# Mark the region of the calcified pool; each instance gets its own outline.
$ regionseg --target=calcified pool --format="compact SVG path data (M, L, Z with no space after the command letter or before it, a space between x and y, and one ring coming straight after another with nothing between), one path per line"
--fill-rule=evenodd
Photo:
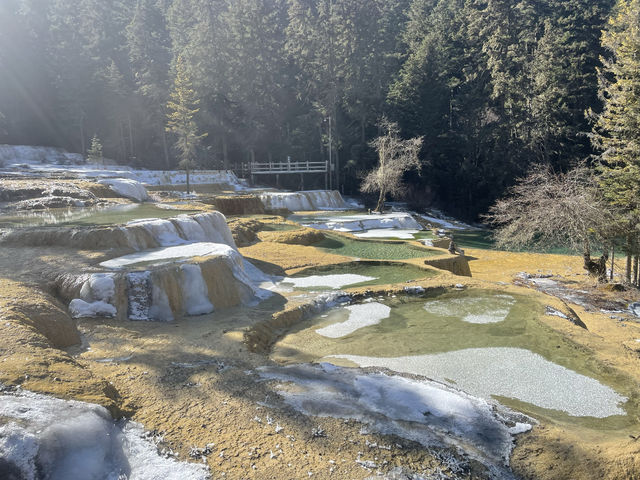
M0 228L16 228L52 225L75 226L106 225L123 224L131 221L150 218L165 218L174 217L179 214L195 213L195 210L183 210L164 205L146 203L144 204L132 204L104 206L60 208L32 211L4 213L0 215Z
M318 291L345 288L361 287L375 285L403 283L418 279L434 277L438 275L438 271L399 262L387 262L367 261L365 262L352 262L309 268L282 280L281 285L288 286L297 290L307 290Z
M482 398L493 398L526 413L558 417L584 422L606 418L616 426L623 424L629 409L636 406L626 404L625 380L614 375L604 366L597 363L588 352L578 347L540 321L545 309L543 304L524 296L494 291L471 290L451 292L432 298L401 297L389 299L371 299L364 303L338 308L305 321L274 345L272 357L279 362L288 364L323 361L339 365L383 368L400 373L428 377Z

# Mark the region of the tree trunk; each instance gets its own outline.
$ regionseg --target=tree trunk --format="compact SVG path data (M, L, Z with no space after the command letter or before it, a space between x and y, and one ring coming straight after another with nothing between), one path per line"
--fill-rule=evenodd
M166 135L166 132L163 126L162 131L162 135L163 149L165 160L165 164L167 169L169 170L171 166L170 163L169 152Z
M610 277L610 281L613 281L614 277L615 256L615 245L612 245L611 250L611 262Z
M379 198L376 207L374 211L381 213L383 213L384 209L386 193L386 189L382 188L380 190Z
M631 244L632 246L631 237L629 236L627 237L626 248L627 254L626 265L625 276L626 282L627 284L631 283L631 278L632 258L631 249L632 251Z
M188 166L187 166L185 170L186 170L186 190L187 196L190 192L190 170Z
M635 254L633 261L633 284L638 287L638 268L639 256Z
M134 157L135 156L134 149L134 145L133 128L132 124L131 115L128 115L128 121L129 137L130 153L130 157Z

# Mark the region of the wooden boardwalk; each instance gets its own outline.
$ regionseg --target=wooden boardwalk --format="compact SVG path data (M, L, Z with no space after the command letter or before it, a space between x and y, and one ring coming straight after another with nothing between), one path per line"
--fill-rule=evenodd
M290 159L280 162L256 162L250 163L250 171L251 175L271 174L283 174L326 173L328 170L328 161L322 161L313 162L305 161L292 161Z

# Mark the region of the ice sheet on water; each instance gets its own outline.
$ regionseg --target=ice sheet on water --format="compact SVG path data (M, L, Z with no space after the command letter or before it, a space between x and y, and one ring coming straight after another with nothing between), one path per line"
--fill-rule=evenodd
M370 302L368 303L353 305L344 308L349 312L349 316L346 321L332 324L328 326L315 330L319 335L330 338L338 338L343 337L359 329L369 326L379 324L381 320L389 317L391 309L387 306L378 302Z
M414 230L418 231L423 230L422 226L408 213L398 212L399 213L379 214L364 214L326 217L317 217L314 222L305 223L304 225L312 228L324 230L332 230L346 232L364 232L370 230L392 229L407 230Z
M429 300L425 303L424 308L429 314L446 317L459 317L465 322L478 324L495 323L504 321L510 313L511 308L516 302L515 298L509 295L503 294L484 297L467 297Z
M357 369L336 367L328 364L315 365L297 365L285 367L260 367L257 373L264 379L294 383L295 389L283 384L277 388L288 404L308 415L355 419L369 425L372 429L384 434L394 434L420 443L426 446L457 446L470 455L491 467L496 478L510 478L509 473L505 466L513 445L512 435L509 425L514 425L516 420L522 424L517 430L522 431L526 430L524 418L483 399L474 397L441 384L426 380L412 380L398 376L365 373Z
M512 398L544 408L562 411L572 416L587 416L601 418L616 415L625 415L625 411L619 406L628 399L594 379L547 360L540 355L525 349L504 347L497 348L474 348L434 354L388 358L348 355L338 355L327 357L346 359L362 367L383 367L394 371L425 376L440 381L453 380L460 389L486 399L496 396Z
M160 456L155 445L145 438L143 427L133 422L114 422L105 408L92 404L58 399L28 392L0 395L0 415L3 419L0 429L0 455L9 478L61 480L77 479L90 480L117 480L123 478L131 480L156 480L160 478L179 478L183 480L204 480L210 477L204 465L182 462Z
M301 288L324 287L335 289L338 289L350 285L374 280L377 278L356 274L332 274L328 275L315 275L304 277L287 277L281 282L287 284L292 284L294 288Z
M404 239L414 239L414 234L418 233L418 230L410 229L372 229L365 232L357 233L353 234L357 237L362 238L381 238Z
M231 247L225 244L204 242L198 242L196 243L167 247L142 251L116 258L100 263L100 266L111 269L118 269L143 263L166 263L179 260L183 260L199 256L227 256L225 257L239 256L240 254Z

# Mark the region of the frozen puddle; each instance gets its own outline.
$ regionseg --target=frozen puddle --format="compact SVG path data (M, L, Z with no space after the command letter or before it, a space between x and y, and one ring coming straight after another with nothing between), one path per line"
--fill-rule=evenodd
M411 229L372 229L367 231L359 233L355 233L355 236L361 238L386 238L397 239L410 240L414 239L414 234L419 233L419 230Z
M530 429L529 419L482 399L471 396L433 381L420 381L382 374L367 374L357 369L336 367L329 364L313 365L304 364L285 367L260 367L257 373L264 379L291 383L277 386L285 402L304 414L357 420L368 425L374 430L383 434L393 434L422 444L427 447L447 447L453 445L488 466L492 472L491 478L513 478L506 467L513 444L513 435Z
M312 228L324 230L332 230L346 232L363 232L371 230L389 229L410 230L418 231L423 229L421 225L408 213L391 213L389 214L365 214L324 217L318 217L310 222L304 222L303 225Z
M190 244L166 247L138 252L113 259L100 263L100 266L111 269L119 269L139 264L166 263L179 260L184 260L199 256L223 256L232 257L240 255L233 248L225 244L217 243L197 242Z
M515 298L509 295L500 294L484 297L466 297L436 300L432 300L425 303L424 308L428 313L443 317L457 317L468 323L483 324L500 322L505 320L509 314L512 306L516 303Z
M0 416L3 422L0 426L0 462L2 472L10 478L33 480L44 478L51 480L87 479L122 480L150 480L178 478L182 480L204 480L210 477L205 465L182 462L159 455L155 444L148 440L141 425L130 421L113 421L107 410L97 405L74 401L67 401L28 392L0 396Z
M339 289L346 286L374 280L378 278L355 274L335 274L333 275L314 275L306 277L287 277L280 283L287 284L292 284L294 288L304 288L323 287L335 289Z
M315 330L320 335L330 338L338 338L343 337L359 329L369 326L379 324L381 320L388 318L391 311L390 307L377 302L371 302L369 303L354 305L345 307L349 312L348 320L339 323L335 323L326 327Z
M444 353L390 358L384 358L350 355L338 355L327 357L345 359L363 367L383 367L394 371L425 376L440 381L453 380L458 388L473 395L488 399L495 395L512 398L544 408L563 411L572 416L580 416L602 418L615 415L627 415L619 405L628 399L595 380L553 363L528 350L517 348L473 348Z

